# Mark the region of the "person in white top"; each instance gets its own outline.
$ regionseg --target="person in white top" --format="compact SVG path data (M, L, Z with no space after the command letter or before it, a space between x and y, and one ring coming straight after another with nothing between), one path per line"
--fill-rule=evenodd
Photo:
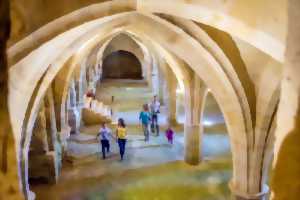
M101 126L101 127L97 136L97 139L98 137L100 144L101 142L102 156L104 160L106 157L106 153L109 153L110 151L110 145L109 138L112 137L111 132L111 131L108 127L107 128L105 123L104 122Z
M151 129L152 133L156 132L156 135L159 136L159 128L158 119L158 115L160 112L160 103L157 99L157 98L156 94L153 98L153 100L150 104L151 118Z

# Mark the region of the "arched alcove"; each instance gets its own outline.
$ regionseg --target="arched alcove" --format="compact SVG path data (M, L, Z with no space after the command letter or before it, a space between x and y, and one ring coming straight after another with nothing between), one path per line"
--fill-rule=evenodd
M136 56L130 52L122 50L120 50L110 54L106 57L104 58L102 68L102 79L132 79L139 80L143 79L142 74L142 66L140 62Z

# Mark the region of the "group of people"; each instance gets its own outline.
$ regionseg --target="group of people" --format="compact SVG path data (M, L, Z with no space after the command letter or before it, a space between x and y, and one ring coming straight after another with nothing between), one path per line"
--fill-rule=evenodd
M110 153L110 145L109 138L114 138L118 143L121 160L122 161L124 157L126 142L126 138L127 134L125 122L123 118L118 119L118 124L116 129L115 136L112 134L111 130L107 127L105 123L102 124L97 136L101 144L102 156L104 160L106 157L106 153ZM158 116L160 112L160 103L157 99L157 96L154 96L150 104L144 104L142 110L139 115L139 119L141 123L143 132L145 137L145 142L149 142L150 131L159 137L159 131ZM171 144L173 144L173 138L174 132L169 124L165 133L168 141Z
M98 134L97 137L99 140L101 144L102 156L103 159L106 159L106 154L109 153L110 153L110 138L114 138L117 142L118 143L121 161L123 160L125 152L126 140L127 133L125 124L124 119L120 118L119 120L118 118L118 125L116 129L115 135L112 134L111 130L107 127L105 123L102 124Z
M150 133L149 126L151 130L151 132L156 134L156 136L159 136L159 123L158 116L160 112L160 102L158 101L157 96L154 96L153 99L150 104L144 104L143 106L143 110L140 112L139 119L141 123L143 132L145 137L145 142L149 141L149 137ZM172 145L173 141L173 135L174 133L170 125L166 131L166 136L170 144L171 143ZM149 108L150 106L150 110Z

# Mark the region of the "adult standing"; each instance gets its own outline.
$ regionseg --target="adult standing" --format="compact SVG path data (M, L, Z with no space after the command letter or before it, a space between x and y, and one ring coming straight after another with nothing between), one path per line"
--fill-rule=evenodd
M156 132L156 135L159 136L159 128L158 119L158 115L160 112L160 103L157 99L157 98L156 94L153 98L153 99L150 105L151 117L151 129L152 133Z
M127 134L126 127L124 120L121 118L119 118L118 121L118 126L116 130L116 134L117 140L119 146L121 161L123 160L125 152L125 148L127 139L126 138Z
M102 154L102 158L105 159L106 157L106 153L109 153L110 151L110 146L109 137L111 137L111 131L108 127L107 128L105 123L103 123L102 122L101 127L97 136L99 139L101 144Z
M151 118L149 111L149 108L147 104L144 104L143 107L143 111L140 112L139 118L141 122L143 131L145 137L145 141L149 141L149 125Z

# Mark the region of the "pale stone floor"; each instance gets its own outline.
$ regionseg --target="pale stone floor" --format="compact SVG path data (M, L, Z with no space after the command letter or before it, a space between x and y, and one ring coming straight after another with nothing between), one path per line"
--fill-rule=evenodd
M95 139L99 126L83 127L80 135L73 136L68 144L68 156L72 158L72 164L68 162L64 163L61 177L57 185L36 185L31 188L37 195L37 199L46 200L107 200L105 199L119 200L183 200L187 199L220 200L230 199L230 193L227 185L232 175L230 149L228 136L224 133L223 126L215 126L218 128L208 128L203 137L202 150L203 160L201 164L197 166L189 166L183 162L184 142L182 126L175 127L176 133L173 145L168 144L163 132L164 126L159 137L151 136L150 142L145 143L138 122L137 117L140 105L147 100L142 98L150 98L151 94L144 88L136 88L129 90L125 88L116 88L108 90L109 87L105 87L105 94L110 95L107 91L114 91L114 95L118 98L117 94L122 96L122 100L127 99L125 104L118 102L118 117L122 116L128 124L128 140L125 159L122 163L119 160L118 149L114 140L111 140L111 152L106 160L102 160L100 153L100 146ZM165 123L164 113L162 113L161 120L161 124ZM103 88L98 88L101 92L103 94Z

